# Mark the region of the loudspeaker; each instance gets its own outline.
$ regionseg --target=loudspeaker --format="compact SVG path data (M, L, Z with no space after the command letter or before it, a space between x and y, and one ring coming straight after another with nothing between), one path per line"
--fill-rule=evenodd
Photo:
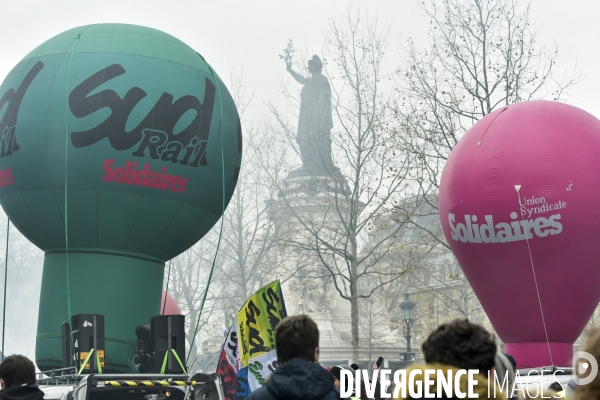
M83 366L85 361L93 348L95 353L91 355L88 361L83 368L82 373L98 373L97 355L99 357L100 365L104 369L105 347L104 320L104 315L92 314L76 314L71 317L71 323L74 346L74 360L78 370Z
M154 348L154 372L161 372L162 366L166 356L166 367L164 373L175 374L180 374L185 373L182 369L178 361L173 354L171 350L176 352L182 364L185 366L185 317L182 315L163 315L151 317L151 329Z
M69 322L63 322L61 325L61 330L62 352L62 358L63 368L67 368L72 366L72 352L71 331Z

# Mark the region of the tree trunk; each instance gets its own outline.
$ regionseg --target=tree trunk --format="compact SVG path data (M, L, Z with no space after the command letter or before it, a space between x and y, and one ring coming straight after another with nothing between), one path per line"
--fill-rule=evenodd
M351 335L352 357L352 362L358 364L360 355L359 348L359 319L358 286L357 271L356 260L351 260L351 283L350 287L351 291Z
M190 310L190 314L189 316L190 322L190 326L188 332L188 342L191 344L194 338L196 320L196 312ZM198 355L197 344L197 343L194 339L194 343L191 348L191 351L188 351L189 356L190 354L190 359L192 359ZM190 362L192 360L186 360L186 363ZM187 353L186 356L187 358Z
M462 292L463 298L463 308L464 314L466 319L470 319L469 316L468 292L469 286L468 282L465 280L463 283L463 294Z
M245 252L244 243L243 216L241 193L241 186L236 192L237 221L237 234L238 238L237 249L238 267L240 272L241 302L239 305L241 307L248 298L248 285L246 273L244 256Z
M351 292L351 334L352 356L352 362L358 364L359 360L359 321L358 298L358 291L355 283Z

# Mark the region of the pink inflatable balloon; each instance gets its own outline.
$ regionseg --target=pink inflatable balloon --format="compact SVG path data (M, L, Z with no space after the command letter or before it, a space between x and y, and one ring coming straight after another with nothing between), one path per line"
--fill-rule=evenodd
M582 331L600 300L600 120L578 108L560 103L544 101L532 101L511 105L488 115L471 128L458 143L450 155L441 177L439 207L443 231L459 263L499 336L506 344L505 351L515 357L519 368L538 367L546 365L570 366L573 352L573 344Z
M177 303L171 295L163 290L162 293L161 304L160 315L181 315L181 311ZM166 299L164 298L166 294ZM166 305L165 303L166 300ZM164 308L164 313L163 311Z

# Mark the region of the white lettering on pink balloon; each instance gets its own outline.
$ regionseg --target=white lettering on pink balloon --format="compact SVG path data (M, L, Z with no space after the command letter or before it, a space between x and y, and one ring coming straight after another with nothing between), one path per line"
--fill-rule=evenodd
M522 219L517 221L518 215L515 211L510 214L511 223L501 222L494 224L493 215L484 215L484 221L478 222L478 217L474 215L464 215L464 223L460 222L456 223L456 217L453 213L448 214L448 219L451 231L452 239L456 241L474 243L501 243L532 239L537 236L541 238L550 235L560 234L564 228L560 222L561 217L560 213L552 215L548 217L541 216L534 219L524 219L530 216L538 213L537 208L544 207L545 211L552 211L566 207L566 202L559 202L549 206L545 201L532 209L525 208L526 213L523 213L523 205L521 208ZM554 208L549 208L553 206L557 206Z

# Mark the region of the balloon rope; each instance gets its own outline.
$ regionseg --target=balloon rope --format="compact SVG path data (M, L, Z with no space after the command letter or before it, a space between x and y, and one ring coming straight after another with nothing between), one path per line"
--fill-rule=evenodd
M169 262L169 266L167 278L167 283L165 293L165 299L163 305L162 311L162 315L166 314L165 313L167 299L170 275L171 267L172 258Z
M67 303L68 317L67 321L70 326L71 316L71 302L70 281L70 277L68 245L69 241L68 232L68 149L69 127L69 96L70 84L71 70L74 54L81 35L80 33L75 39L73 49L70 58L67 78L66 93L65 116L65 158L64 197L64 212L65 216L64 220L65 228L65 245L67 288ZM72 332L70 333L71 341L73 341Z
M188 361L191 354L201 319L201 317L212 278L216 261L219 251L221 242L223 227L225 207L225 165L222 134L222 125L223 115L222 110L223 106L221 93L218 81L212 69L207 63L213 77L219 95L220 117L219 129L220 135L221 152L222 174L222 209L220 229L218 241L216 250L211 267L210 273L208 279L199 311L195 330L190 344L190 348L187 357Z
M1 359L5 359L5 350L4 346L5 342L5 330L6 304L7 282L7 270L8 264L9 240L10 220L7 214L7 232L6 241L5 264L4 288L3 312L2 331L1 358Z
M529 240L528 232L525 227L526 226L524 220L522 213L521 215L522 227L524 232L527 244L531 266L533 274L536 290L538 300L542 319L544 330L548 348L550 358L551 366L554 366L550 344L547 330L541 300L533 261L532 256ZM519 207L521 204L521 198L520 193L521 185L515 185L515 189L518 195Z

